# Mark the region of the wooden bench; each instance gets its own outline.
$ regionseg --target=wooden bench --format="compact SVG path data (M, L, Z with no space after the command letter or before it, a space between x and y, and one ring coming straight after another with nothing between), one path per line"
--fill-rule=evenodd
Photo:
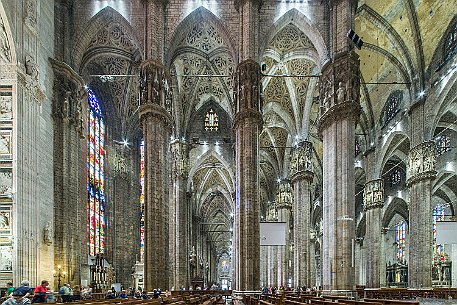
M398 300L388 299L375 299L365 298L364 301L369 302L375 302L380 303L384 305L419 305L419 301Z

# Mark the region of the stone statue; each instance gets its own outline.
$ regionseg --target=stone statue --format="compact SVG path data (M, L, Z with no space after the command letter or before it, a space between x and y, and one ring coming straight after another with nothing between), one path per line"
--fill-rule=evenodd
M337 103L340 104L344 102L345 101L346 93L346 88L344 86L343 82L339 82L339 86L337 90Z
M71 92L69 91L68 90L65 94L65 98L63 102L62 110L62 114L64 118L68 118L69 117L70 107L70 98Z
M191 268L195 268L196 266L197 261L197 257L196 253L195 248L196 247L192 246L192 250L189 256L189 261Z
M34 60L31 56L27 55L26 58L25 62L26 74L30 76L34 79L37 80L38 76L38 72L37 65Z
M45 226L43 230L43 241L46 245L50 246L52 244L53 236L53 229L50 221L48 221Z

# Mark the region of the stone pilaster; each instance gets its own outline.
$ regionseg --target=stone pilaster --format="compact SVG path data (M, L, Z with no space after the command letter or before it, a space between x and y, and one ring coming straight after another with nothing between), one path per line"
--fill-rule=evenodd
M282 180L278 186L276 198L276 205L278 213L278 222L285 222L286 224L285 238L286 244L285 246L277 246L278 250L278 285L286 287L288 282L288 279L290 272L288 264L290 257L290 241L289 226L291 213L293 202L293 190L291 184L289 180Z
M189 220L187 208L186 188L188 175L189 165L188 147L187 143L178 139L171 142L172 160L172 191L170 209L170 263L174 263L171 272L171 286L176 288L189 286L190 282L189 271L189 264L188 253L191 253L187 243L188 237L188 224Z
M64 281L74 285L79 285L82 277L82 266L87 264L87 236L80 232L86 232L88 221L86 216L87 196L87 145L86 132L87 128L86 115L88 106L86 93L83 87L85 82L69 66L62 62L50 60L55 74L52 114L54 122L54 154L53 158L54 168L54 208L55 218L53 223L54 227L54 247L55 265L62 265L62 270L69 275ZM57 279L53 286L57 288ZM48 246L52 245L50 240Z
M360 113L359 96L359 63L357 55L348 53L339 57L324 67L320 81L321 111L319 126L319 133L323 139L323 191L323 254L323 290L350 290L354 289L355 279L354 268L352 264L352 244L355 237L355 205L354 158L355 124Z
M239 55L242 60L250 59L257 60L258 54L258 44L259 16L259 11L262 4L263 0L235 0L235 4L239 14L240 33L239 34Z
M294 221L294 273L294 286L302 287L304 284L308 287L312 286L311 273L311 260L314 259L314 255L311 251L310 243L311 215L312 198L311 193L311 185L314 176L313 172L312 161L313 150L311 142L304 141L297 144L293 151L290 168L290 172L294 193L293 215Z
M259 223L260 219L259 186L259 136L262 129L262 123L260 95L260 68L258 64L250 59L240 63L237 68L235 82L236 93L235 98L236 104L235 109L234 127L236 138L236 199L234 221L234 227L236 232L235 245L235 259L236 263L235 274L235 284L236 290L257 290L260 283L260 233Z
M384 201L384 194L383 179L379 179L366 182L364 190L364 209L366 217L366 233L365 237L366 257L365 264L366 262L366 288L376 288L380 287L380 269L384 267L381 264L381 256L382 254L379 250L381 246L382 213L382 209Z
M171 106L171 98L168 91L167 78L163 65L149 59L141 64L141 78L142 82L141 103L139 114L143 131L145 150L145 266L145 290L151 291L155 288L168 289L169 270L168 253L169 249L168 236L168 201L169 141L171 133L172 118L170 114Z
M436 176L436 147L434 141L426 141L412 148L409 153L409 161L407 171L407 186L410 192L409 215L409 254L408 279L410 288L414 288L431 287L432 283L431 273L433 254L433 234L432 205L431 201L432 181Z

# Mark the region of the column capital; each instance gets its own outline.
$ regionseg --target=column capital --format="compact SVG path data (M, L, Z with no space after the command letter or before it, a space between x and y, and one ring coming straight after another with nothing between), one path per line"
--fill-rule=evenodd
M428 179L433 180L436 176L436 145L434 141L426 141L412 148L409 153L408 158L407 179L406 183L408 187L415 183L419 181Z
M369 181L365 184L364 193L364 211L368 211L369 210L378 208L382 208L384 203L384 183L383 179L377 179Z
M301 141L295 146L293 150L292 155L290 166L290 173L292 182L305 179L312 182L314 176L313 171L312 157L313 151L313 147L311 142L307 141Z
M267 210L266 216L266 220L271 222L273 221L277 221L278 219L278 214L275 202L271 202L268 207Z
M261 84L260 80L261 78L261 74L260 65L255 61L251 59L247 59L239 63L236 70L235 79L235 94L234 99L235 105L234 114L248 109L260 112L262 107L261 102Z
M293 190L291 184L289 180L282 180L278 185L276 196L276 205L277 209L292 209L293 199Z
M170 129L171 129L173 120L171 114L168 112L162 107L156 104L144 104L146 105L141 105L139 109L139 115L140 121L144 121L145 120L149 117L155 117L161 120L166 124L164 125Z
M172 90L169 84L171 84L171 79L163 64L154 60L150 59L142 62L140 69L140 75L141 97L140 101L141 105L151 104L155 104L160 106L170 113L172 112Z
M360 83L359 58L357 54L350 52L337 57L331 62L327 63L322 69L322 74L319 81L320 88L320 116L319 129L320 133L324 129L328 127L331 122L338 119L349 119L357 121L360 113L359 97Z

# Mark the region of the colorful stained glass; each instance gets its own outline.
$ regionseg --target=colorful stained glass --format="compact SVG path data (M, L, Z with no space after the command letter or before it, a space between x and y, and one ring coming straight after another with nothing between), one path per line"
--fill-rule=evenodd
M106 204L104 194L104 180L105 136L104 138L105 128L101 108L98 99L92 90L87 89L88 95L89 112L88 133L88 205L89 227L89 253L93 256L99 253L104 253L105 247L105 234L106 230L105 209Z
M399 262L404 262L405 256L405 252L406 238L405 240L406 232L406 222L404 221L394 226L396 227L395 228L395 240L397 247L396 255L398 263Z
M207 113L205 117L205 123L204 121L206 131L218 131L219 125L219 121L217 113L211 108Z
M145 220L144 216L145 198L145 188L144 184L145 174L145 161L144 144L144 140L142 140L140 144L140 208L141 212L140 221L140 261L144 261L145 239Z
M440 260L444 260L444 249L442 244L437 244L436 241L436 225L437 221L443 221L445 216L445 210L446 206L442 203L438 203L435 207L433 211L433 232L434 244L433 248L434 256L440 259Z
M441 155L445 153L446 152L451 150L451 141L449 136L445 134L444 134L437 138L436 145L437 151L437 155Z

